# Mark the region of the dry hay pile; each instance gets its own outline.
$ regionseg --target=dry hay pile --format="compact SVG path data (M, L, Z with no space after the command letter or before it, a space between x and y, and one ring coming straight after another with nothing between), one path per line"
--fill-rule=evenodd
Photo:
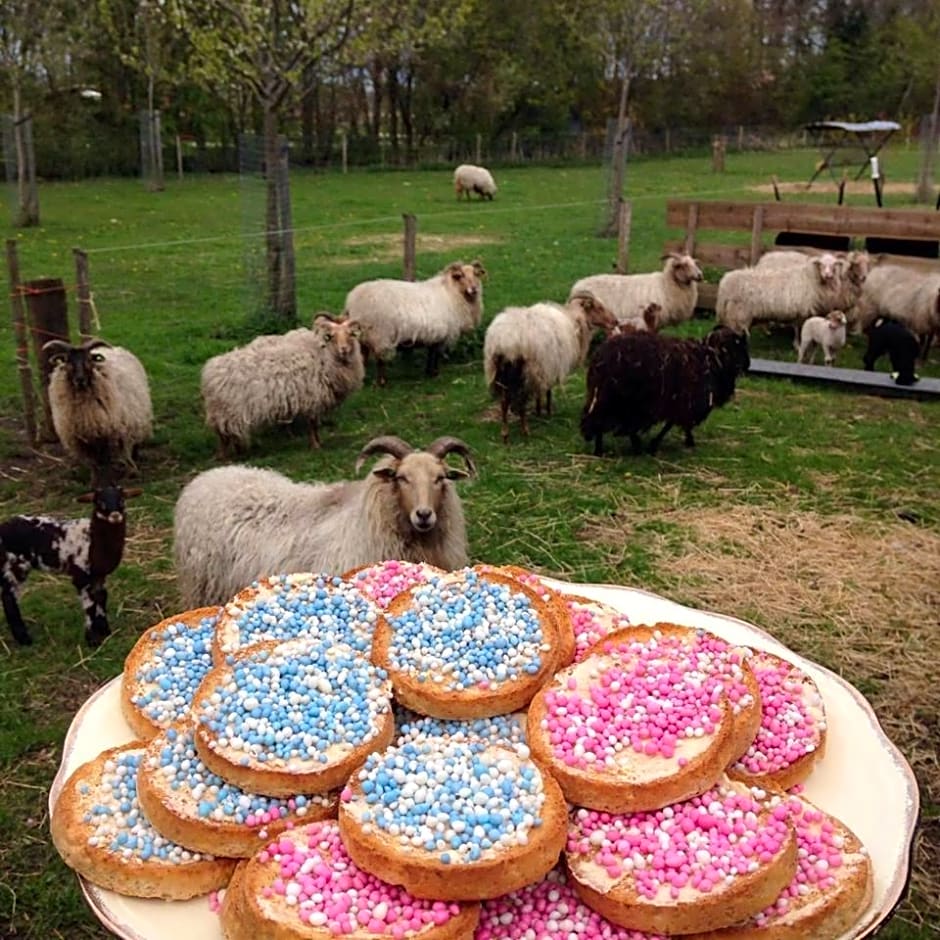
M632 509L591 525L590 537L613 548L631 539L631 530L640 526L645 548L653 555L665 592L678 601L732 615L759 625L794 650L837 671L866 694L887 733L912 764L921 787L922 823L915 859L914 886L920 913L905 905L902 915L915 920L940 918L940 714L940 684L935 675L940 658L940 534L902 521L875 522L851 515L825 516L813 513L736 507L642 511Z

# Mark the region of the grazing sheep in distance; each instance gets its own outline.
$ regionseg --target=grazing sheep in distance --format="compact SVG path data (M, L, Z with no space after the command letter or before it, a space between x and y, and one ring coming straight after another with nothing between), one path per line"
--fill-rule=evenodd
M386 384L385 359L393 355L397 347L405 345L422 345L427 347L426 375L436 375L441 350L453 344L461 334L473 331L479 325L482 315L482 280L486 273L479 260L468 264L456 260L441 272L427 280L418 282L388 279L366 281L355 286L346 297L343 313L359 323L362 330L362 344L364 356L375 355L378 385Z
M592 275L578 280L571 289L569 298L583 291L589 291L612 311L619 321L631 321L653 302L659 305L656 326L657 330L669 325L679 324L692 318L698 297L698 284L702 279L702 273L696 261L689 255L670 253L663 256L665 263L661 271L631 275L609 274Z
M814 361L817 346L823 348L825 365L833 365L836 353L845 346L847 319L843 311L838 310L829 312L826 317L814 316L805 321L802 326L797 361L801 363Z
M876 362L883 354L888 353L894 380L899 385L912 385L919 380L914 370L919 348L918 339L904 324L886 317L878 317L868 328L868 345L863 358L864 368L868 371L873 371Z
M297 571L328 571L338 574L356 567L391 559L427 563L449 571L467 564L468 553L463 509L453 481L476 473L467 445L455 437L439 437L422 451L393 436L381 436L365 445L357 458L356 469L372 454L384 454L365 479L330 483L297 483L274 471L244 466L219 467L197 475L181 492L174 513L175 561L182 602L188 608L222 603L259 577ZM462 455L468 470L452 468L444 462L449 453Z
M635 454L642 451L641 433L663 421L663 427L648 445L649 454L655 453L666 433L675 425L684 429L686 446L695 446L691 430L705 419L712 409L727 402L734 394L736 378L750 367L747 338L726 328L716 327L702 340L682 339L649 332L632 332L613 335L598 347L588 367L586 400L581 419L581 433L586 440L594 442L594 454L601 457L603 451L602 436L606 432L630 436Z
M454 170L454 187L458 201L464 193L469 202L471 192L477 193L481 200L485 199L492 200L497 190L496 184L490 171L482 167L470 164L462 164Z
M539 303L529 307L510 307L496 315L487 329L484 342L484 372L491 393L500 399L503 443L509 443L508 413L510 408L519 415L522 434L528 436L526 409L529 399L535 397L536 415L541 414L542 396L546 396L546 414L551 415L552 388L562 383L573 370L582 364L587 353L593 327L610 332L617 328L617 320L609 310L587 291L573 296L564 307L553 303Z
M66 453L76 460L91 465L93 484L115 481L111 478L134 466L137 448L152 435L153 414L147 374L139 359L127 349L114 346L101 339L91 339L78 346L59 340L49 341L42 346L51 368L48 392L53 425Z
M78 502L93 503L91 518L61 520L44 516L16 516L0 523L0 595L5 616L14 638L21 645L32 644L32 639L24 621L17 600L19 589L33 569L67 574L80 597L84 613L86 640L92 646L98 646L110 633L106 610L107 594L104 580L120 565L126 537L125 499L138 495L142 490L107 486L78 497Z
M335 320L325 313L314 317L312 329L300 328L281 334L259 336L248 344L209 359L202 368L201 389L206 415L206 424L218 435L220 455L248 448L252 432L266 426L300 417L307 418L310 447L320 447L319 420L363 385L364 363L359 341L359 327L354 320Z
M902 323L920 338L921 343L926 347L932 334L940 329L940 274L924 272L908 266L892 264L882 264L874 267L866 279L855 307L855 328L864 331L879 317L884 316Z

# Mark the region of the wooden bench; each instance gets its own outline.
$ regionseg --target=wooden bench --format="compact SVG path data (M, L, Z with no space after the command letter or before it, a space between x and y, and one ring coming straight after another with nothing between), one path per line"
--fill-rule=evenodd
M664 250L690 253L702 264L728 269L754 265L776 240L789 245L810 244L822 237L831 249L837 245L831 239L841 239L846 249L871 247L882 260L920 266L940 272L940 212L931 210L860 208L816 203L748 202L669 200L665 218L669 227L684 230L684 239L667 241ZM704 309L714 309L717 286L704 284L700 290L699 306ZM712 240L713 232L732 231L741 233L742 239L738 244L718 243ZM878 247L891 246L891 253L881 252Z

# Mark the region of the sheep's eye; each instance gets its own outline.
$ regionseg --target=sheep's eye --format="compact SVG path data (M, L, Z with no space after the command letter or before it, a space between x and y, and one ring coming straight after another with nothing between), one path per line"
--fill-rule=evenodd
M439 474L435 479L434 484L439 485L443 484L446 478L444 474Z
M407 484L409 481L406 475L398 474L395 478L396 482L403 484Z
M91 360L94 362L101 362L105 361L105 356L101 353L91 353Z

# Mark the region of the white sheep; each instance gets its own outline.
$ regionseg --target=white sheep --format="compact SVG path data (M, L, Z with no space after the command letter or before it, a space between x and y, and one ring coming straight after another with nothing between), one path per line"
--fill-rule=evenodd
M545 395L546 413L550 416L552 388L562 383L572 371L584 362L593 328L601 328L609 333L618 327L617 320L607 308L589 293L583 292L571 297L566 306L545 302L526 307L510 307L495 316L486 332L484 342L484 374L491 392L500 399L503 441L507 444L509 435L508 416L510 408L519 415L522 434L528 436L526 408L530 398L535 397L536 415L541 414L542 396Z
M903 324L918 336L923 347L932 334L940 330L940 274L922 271L910 266L891 264L879 264L872 269L865 281L851 317L854 330L866 331L878 317L886 316Z
M364 363L358 337L360 327L352 320L336 320L321 313L314 318L312 329L300 328L287 333L261 336L246 345L209 359L202 368L201 387L207 425L218 435L221 455L248 448L252 431L279 422L288 422L299 416L307 418L310 447L320 447L319 424L321 418L363 385Z
M492 200L498 189L490 171L480 166L469 164L463 164L454 169L454 186L458 201L464 193L468 201L472 192L478 193L481 200L486 199Z
M805 258L802 263L776 268L751 267L729 271L723 275L719 284L716 305L716 317L719 323L739 332L748 332L753 323L760 322L786 323L801 326L802 321L813 315L824 315L835 309L842 298L843 285L834 255Z
M427 563L449 571L467 564L468 553L463 509L453 480L476 473L467 445L454 437L440 437L420 452L395 436L373 438L360 452L355 469L371 454L384 454L365 479L330 483L297 483L274 471L244 466L219 467L199 474L184 488L176 504L174 517L175 561L182 602L187 608L223 603L255 579L274 574L301 571L327 571L338 574L359 566L391 559ZM448 466L443 460L453 451L465 459L467 471Z
M422 345L427 347L426 374L436 375L441 350L453 344L461 334L474 331L481 321L483 297L482 280L486 273L479 261L466 264L456 260L430 279L417 282L389 279L366 281L355 286L346 297L343 313L360 323L364 356L375 355L378 385L386 383L385 360L393 355L397 347L407 345Z
M825 365L834 365L836 353L845 346L847 318L843 311L835 310L824 316L812 316L803 323L800 336L800 342L797 359L800 363L813 361L817 346L823 349Z
M153 413L147 374L139 359L127 349L111 345L100 339L91 339L76 347L60 339L49 341L42 346L51 368L48 392L53 425L65 451L76 460L91 464L95 484L133 466L138 446L152 436Z
M655 329L689 320L693 315L698 297L698 284L702 279L702 272L694 259L688 255L669 253L663 256L665 263L661 271L632 275L604 274L588 276L577 281L570 290L569 298L582 291L588 291L609 308L620 322L636 319L649 304L656 303L660 308Z
M803 252L798 250L773 250L761 256L756 267L763 270L780 270L804 264L815 256L820 259L821 273L824 280L836 279L838 294L834 299L827 297L826 303L833 302L836 306L832 309L851 310L860 295L871 266L870 255L865 251L851 251L845 254ZM829 311L815 311L816 316Z

